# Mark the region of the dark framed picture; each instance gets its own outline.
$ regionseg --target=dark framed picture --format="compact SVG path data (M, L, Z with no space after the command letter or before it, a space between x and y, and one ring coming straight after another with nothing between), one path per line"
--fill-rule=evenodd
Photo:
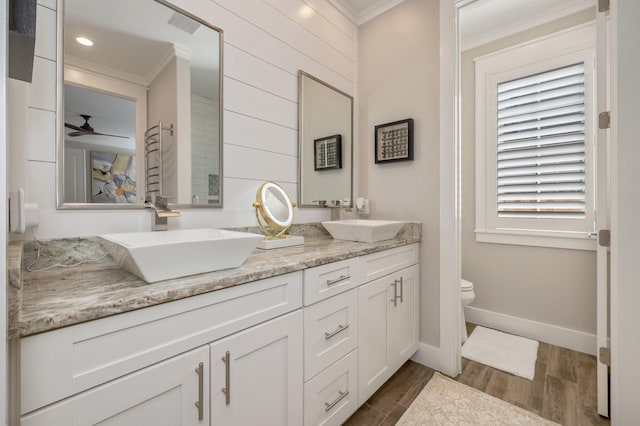
M413 119L407 119L379 125L375 126L375 163L379 163L397 161L413 161Z
M317 139L314 140L314 170L317 171L334 169L338 169L342 168L342 158L341 135L338 134Z

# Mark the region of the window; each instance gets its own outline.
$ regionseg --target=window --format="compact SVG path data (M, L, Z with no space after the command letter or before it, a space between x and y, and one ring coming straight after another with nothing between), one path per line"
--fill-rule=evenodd
M594 175L594 49L595 29L590 25L557 34L476 59L476 237L477 241L590 249L596 247L590 238L594 229L595 210Z

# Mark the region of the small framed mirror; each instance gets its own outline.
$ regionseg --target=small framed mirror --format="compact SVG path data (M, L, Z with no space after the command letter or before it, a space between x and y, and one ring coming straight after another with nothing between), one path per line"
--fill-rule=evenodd
M303 244L304 240L302 237L286 235L285 232L292 226L294 218L294 210L296 203L292 201L284 189L276 183L267 181L263 183L259 188L256 194L256 201L252 204L256 211L256 217L258 224L265 234L265 239L258 248L268 249Z
M353 97L303 71L299 71L299 187L298 200L300 207L352 207L353 136Z

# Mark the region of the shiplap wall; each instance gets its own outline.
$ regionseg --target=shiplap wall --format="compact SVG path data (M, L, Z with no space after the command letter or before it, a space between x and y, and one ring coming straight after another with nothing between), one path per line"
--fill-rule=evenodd
M186 210L181 217L171 221L170 227L185 228L204 226L229 227L256 224L252 206L258 186L266 179L281 183L293 198L297 198L297 73L300 68L353 96L355 85L355 63L356 27L325 0L174 0L177 6L224 30L224 57L223 108L224 143L223 156L224 208L216 210ZM125 232L150 229L151 215L149 211L73 211L56 209L56 156L55 152L56 84L56 0L39 0L36 53L33 84L10 80L8 89L9 103L9 189L24 187L28 202L37 202L40 208L38 238L51 238L92 235L109 232ZM295 222L308 222L328 219L329 212L319 209L298 209Z

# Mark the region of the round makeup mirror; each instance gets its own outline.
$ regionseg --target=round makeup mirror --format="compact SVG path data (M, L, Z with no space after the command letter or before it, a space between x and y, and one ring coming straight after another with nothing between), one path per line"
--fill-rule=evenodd
M285 190L279 185L273 182L265 182L259 188L256 195L256 201L252 204L256 211L256 216L258 223L261 228L269 238L288 238L284 233L293 223L295 202L292 202Z

